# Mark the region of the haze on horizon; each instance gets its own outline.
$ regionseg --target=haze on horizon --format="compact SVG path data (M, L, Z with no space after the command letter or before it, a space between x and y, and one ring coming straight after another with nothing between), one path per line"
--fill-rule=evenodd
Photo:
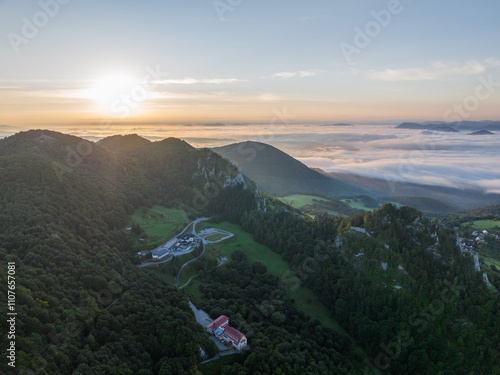
M209 122L270 123L280 111L292 113L294 123L326 122L395 123L410 120L497 120L500 75L499 2L494 0L483 1L480 5L469 1L446 2L394 0L365 3L318 0L306 3L298 0L207 1L195 0L189 2L153 1L146 3L113 0L105 2L48 0L26 2L0 1L0 50L0 124L26 128L47 127L54 129L73 127L83 130L101 124L135 127L139 124L163 127L168 124L203 123Z

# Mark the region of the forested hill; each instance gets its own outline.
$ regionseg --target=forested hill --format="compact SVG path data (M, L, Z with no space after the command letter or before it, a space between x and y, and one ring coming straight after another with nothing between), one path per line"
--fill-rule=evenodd
M269 213L255 212L244 216L241 221L244 228L255 235L256 240L265 244L281 255L287 261L303 283L311 288L347 332L363 346L371 359L366 361L365 374L375 374L377 369L393 375L444 374L500 374L500 351L500 302L495 288L500 288L500 272L495 266L481 265L480 273L475 269L473 257L468 251L461 253L457 245L456 232L435 221L430 221L414 208L404 207L399 209L387 203L376 211L345 218L322 215L311 221L303 220L290 212ZM492 286L485 282L484 275L488 276Z
M127 135L117 135L106 137L97 143L110 150L121 153L128 153L133 152L143 147L149 146L152 142L136 134L131 134Z
M203 196L206 185L219 189L219 197L211 196L211 207L223 206L218 198L236 196L225 191L238 191L238 202L226 201L227 206L240 209L244 203L248 210L255 206L255 192L252 185L238 174L232 175L224 160L208 150L196 150L180 141L170 140L159 142L147 156L134 158L113 152L97 144L75 137L49 131L36 130L16 134L0 141L0 266L6 271L8 262L16 262L17 331L16 336L17 360L15 374L171 374L195 371L201 348L210 355L215 354L215 348L193 316L186 299L177 290L136 267L130 259L129 243L121 229L136 207L160 203L174 205L182 202L200 215L211 208L204 201L197 206L193 199L198 195ZM7 296L6 273L2 271L1 295ZM8 348L6 335L2 335L2 348ZM6 317L6 304L1 303L1 314ZM2 332L6 332L6 321L2 320ZM9 373L4 366L0 373ZM154 163L148 165L149 156Z
M493 291L500 286L499 269L481 264L481 272L476 272L471 254L459 250L455 231L428 219L415 209L385 205L376 211L344 218L319 215L314 221L270 197L261 211L263 197L256 193L255 184L211 150L198 150L175 138L153 143L134 136L109 138L97 144L51 131L33 130L0 140L0 267L6 271L8 261L16 264L16 334L17 366L14 372L2 369L0 373L97 375L101 374L150 375L225 374L229 375L272 374L374 374L415 375L500 374L499 297ZM284 259L295 274L285 273L279 279L268 273L262 263L250 263L238 248L224 266L204 274L215 282L197 290L219 314L234 311L234 321L246 321L255 333L249 339L251 351L233 357L231 365L221 365L218 372L199 367L201 348L210 358L217 350L195 319L184 294L153 274L135 266L130 242L123 230L129 216L136 208L156 204L183 208L192 218L204 215L236 223ZM341 324L343 331L327 329L295 308L284 287L290 283L307 285L321 300L332 320ZM1 294L7 295L7 274L2 271ZM483 271L494 286L490 287L483 281ZM2 348L7 348L7 335L2 336ZM270 319L255 320L255 316L270 315ZM1 304L1 314L6 317L6 304ZM4 318L1 331L6 333L7 323ZM263 310L269 304L275 311Z
M156 142L151 142L136 135L129 135L125 136L117 135L100 140L99 145L129 157L133 159L157 192L156 199L166 206L173 197L180 198L183 203L189 202L198 209L208 204L208 198L227 186L234 186L240 183L252 190L257 190L256 185L229 162L208 149L196 149L184 141L174 138L169 138Z
M274 195L279 195L290 192L297 192L321 194L329 196L334 196L364 194L364 190L353 185L330 178L308 167L291 156L272 146L257 142L249 141L220 147L213 148L214 151L235 164L246 175L258 184L259 188L267 193Z

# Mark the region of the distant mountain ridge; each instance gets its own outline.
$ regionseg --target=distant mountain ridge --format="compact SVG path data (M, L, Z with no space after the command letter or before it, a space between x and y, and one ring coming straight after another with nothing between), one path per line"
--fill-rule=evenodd
M437 129L445 127L453 129L455 131L474 131L483 130L496 131L500 131L500 121L475 121L445 122L436 122L422 122L424 123L406 122L402 123L395 128L402 129L432 130L440 131Z
M97 143L106 148L115 152L128 153L135 151L143 147L149 146L152 142L136 134L130 134L128 135L116 135L107 137L97 142Z
M320 194L334 196L364 194L364 190L349 184L338 181L315 171L277 148L263 143L249 141L211 149L233 163L247 176L255 182L261 190L272 195L280 195L291 192L298 192Z
M481 131L472 132L474 133L469 133L469 135L491 135L496 134L492 132L487 130L479 130Z
M287 195L293 193L317 194L333 197L363 195L369 196L383 202L395 202L413 207L430 214L439 214L491 205L500 203L500 194L488 194L478 189L471 188L465 189L424 185L386 180L342 173L328 173L316 168L310 168L287 154L272 146L256 142L243 142L221 147L213 148L213 151L235 164L243 173L254 181L260 189L269 194L277 196Z
M485 193L481 190L472 188L464 189L439 186L424 185L405 182L391 181L351 174L337 173L326 173L336 180L358 186L367 190L369 195L376 197L384 201L391 201L417 208L423 212L442 213L491 205L500 204L500 194Z
M446 126L438 126L438 127L431 129L434 131L443 132L454 133L458 133L459 131L452 127Z

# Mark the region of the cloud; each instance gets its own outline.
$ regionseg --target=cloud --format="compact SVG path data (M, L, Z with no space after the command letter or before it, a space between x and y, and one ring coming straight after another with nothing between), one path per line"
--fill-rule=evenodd
M436 80L443 79L450 76L462 76L482 74L489 69L500 66L500 61L494 58L490 58L482 62L474 61L470 61L463 64L451 63L440 61L433 62L430 67L424 68L387 69L378 71L372 70L364 74L368 79L378 81L387 81L391 82L400 81L417 81Z
M491 193L500 194L500 178L498 179L484 180L480 180L476 183L483 188L484 188L486 193Z
M491 193L500 193L500 153L497 136L480 139L472 138L465 133L441 134L429 132L414 133L383 126L357 126L357 137L341 132L327 135L323 134L321 140L312 134L302 135L301 140L305 142L314 139L316 144L308 143L308 149L294 150L293 155L310 167L318 167L328 172L336 172L394 181L457 188L475 188Z
M281 78L286 79L297 77L301 77L301 78L305 77L309 77L316 76L318 72L313 71L309 71L301 70L303 71L291 72L281 72L273 74L273 77Z
M172 84L190 85L197 84L214 84L218 85L225 84L230 84L238 82L245 82L246 80L239 79L235 78L226 78L204 79L197 79L189 77L182 79L170 79L158 81L154 83L167 85Z

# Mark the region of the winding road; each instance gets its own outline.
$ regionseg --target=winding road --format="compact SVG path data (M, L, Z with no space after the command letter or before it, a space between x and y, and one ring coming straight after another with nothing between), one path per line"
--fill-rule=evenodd
M178 285L180 276L184 268L193 262L197 260L203 256L206 250L206 244L214 243L218 243L234 236L234 234L223 230L217 229L216 231L220 234L227 234L227 236L220 239L216 241L210 241L206 239L199 235L196 231L196 226L199 222L209 220L211 218L203 217L195 220L188 224L181 233L174 237L177 237L186 233L189 227L192 225L191 233L202 240L201 241L203 249L200 255L188 261L182 265L175 279L175 285L180 289L186 286L196 275L192 276L184 285L179 288ZM163 261L155 262L144 262L138 265L138 267L144 267L161 264L171 261L176 255L172 255L167 259ZM185 255L183 254L177 254L180 255ZM173 239L169 240L172 241Z
M190 263L195 261L204 255L206 249L205 244L205 240L202 240L202 242L203 250L201 254L195 258L183 264L176 277L175 282L176 287L178 284L179 278L184 268Z
M178 234L173 238L175 238L185 233L190 226L193 225L193 228L190 233L197 235L195 228L196 228L196 224L202 221L205 221L211 219L206 217L202 217L195 220L191 222ZM169 258L163 261L149 262L144 262L138 265L140 268L149 266L154 265L162 264L172 260L175 255L174 255ZM171 239L170 241L166 241L168 242L172 241ZM185 255L183 254L178 254L181 255Z

